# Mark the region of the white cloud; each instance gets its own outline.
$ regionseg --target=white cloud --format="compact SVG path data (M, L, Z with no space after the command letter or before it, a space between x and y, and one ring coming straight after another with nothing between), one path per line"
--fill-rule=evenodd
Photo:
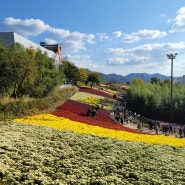
M51 27L43 22L42 20L36 19L25 19L27 20L15 19L10 17L5 19L4 20L2 26L5 30L12 31L26 37L32 36L36 36L45 32L47 33L47 37L45 39L46 42L51 43L61 43L64 49L65 46L67 48L65 49L71 53L76 52L78 52L82 50L86 50L86 45L89 44L94 44L94 40L92 40L96 37L92 34L89 34L77 32L71 32L68 30L62 29L58 29Z
M49 37L59 38L63 38L71 36L70 35L70 31L68 30L60 29L52 28L50 27L49 31L49 35L48 33Z
M141 38L137 35L135 34L137 33L133 33L131 34L125 34L123 40L124 43L128 43L137 42L141 40Z
M12 31L24 36L34 36L38 35L42 33L50 28L50 26L46 24L41 20L37 19L27 19L23 20L19 19L15 19L11 17L7 18L5 18L3 22L3 28L8 31Z
M86 48L83 41L79 39L79 41L76 37L76 40L68 39L63 39L61 43L63 44L61 45L65 48L65 52L72 53L76 53L82 50L86 50Z
M58 44L58 42L56 40L48 38L45 38L44 41L48 44Z
M108 40L109 38L109 36L105 33L97 33L97 37L98 36L100 41Z
M174 25L173 23L171 30L169 31L170 33L179 32L185 32L185 7L182 7L178 10L177 15L175 19L172 19L168 20L168 23L172 22L173 21L174 21Z
M162 32L158 30L151 30L143 29L145 30L141 30L137 32L134 32L130 34L125 34L123 40L123 42L128 43L135 42L139 41L143 39L153 39L162 38L166 36L167 34L166 32Z
M92 34L86 34L78 32L70 32L69 30L59 29L54 28L50 28L49 31L49 32L48 36L51 37L63 39L76 40L83 40L87 42L87 43L94 44L94 41L93 40L95 36Z
M108 48L107 50L106 48L106 53L111 54L120 55L126 53L127 51L122 48Z
M179 49L180 50L185 49L185 42L180 42L178 43L162 43L146 44L140 45L136 47L128 49L118 48L108 48L106 51L106 53L118 55L122 55L127 53L142 52L144 53L142 54L146 54L148 52L155 51L157 50L162 52L165 51L165 52L168 51L176 50L177 53Z
M68 30L60 29L50 28L49 31L48 37L51 38L55 38L61 41L57 41L62 43L61 44L65 49L67 51L71 53L75 53L80 51L82 50L86 50L86 46L84 46L88 43L89 44L94 44L94 42L93 40L95 36L92 34L86 34L78 32L71 32Z
M160 14L160 17L166 17L166 14L162 13L164 14Z
M86 55L67 55L68 60L74 64L76 66L80 68L85 68L96 69L101 66L98 66L91 61L90 56Z
M128 63L129 61L129 59L127 59L119 57L112 57L114 58L109 58L107 62L109 64L111 64L118 65L116 64L121 65Z
M121 31L116 31L112 33L114 36L118 38L121 37L122 33Z
M147 71L145 72L154 71L163 73L164 70L168 71L170 67L170 61L167 59L166 54L171 52L178 53L178 58L179 60L185 49L185 42L173 43L161 43L145 44L136 46L135 43L133 45L136 47L128 48L127 44L124 44L124 48L120 47L114 48L114 46L120 46L118 42L122 40L127 43L140 41L145 39L149 40L154 39L161 38L165 37L168 33L157 30L149 30L145 29L129 34L122 35L124 34L120 31L116 31L111 34L115 37L116 43L112 40L107 33L103 33L89 34L78 32L79 31L73 32L69 30L57 28L52 27L46 24L42 20L36 19L28 19L22 20L9 17L9 18L4 19L3 24L0 25L4 30L13 31L19 34L27 37L32 36L37 36L43 33L45 39L43 39L46 43L50 44L54 44L58 43L62 45L63 56L67 55L68 59L77 66L83 68L87 68L91 70L100 71L112 71L115 69L116 73L121 70L120 75L123 70L120 66L124 66L125 73L136 71L138 72ZM174 25L170 31L173 32L183 30L184 21L183 17L185 13L185 7L178 10L178 16L174 19L170 19L168 23L172 23L175 21ZM96 57L83 54L84 55L77 55L82 51L87 51L95 56L98 49L98 60ZM102 49L105 47L109 47L111 45L112 48L109 48L105 51L109 58L108 59L104 58ZM95 44L95 40L97 41L97 45L92 48L88 46ZM103 66L102 62L107 62L107 66ZM106 43L102 41L111 41L111 42ZM96 58L92 61L91 57ZM99 47L100 43L102 45ZM184 66L182 64L179 66Z
M169 24L170 23L174 20L170 19L168 19L167 23Z
M108 48L106 51L106 53L111 55L111 58L108 59L108 64L115 65L122 65L124 64L129 65L133 65L142 64L143 68L145 66L150 66L154 64L157 65L164 66L166 65L165 61L167 60L166 54L168 54L170 50L171 51L175 51L175 53L181 53L185 48L185 42L182 42L178 43L159 43L149 44L139 45L139 46L127 49L119 48ZM112 56L113 54L113 58Z

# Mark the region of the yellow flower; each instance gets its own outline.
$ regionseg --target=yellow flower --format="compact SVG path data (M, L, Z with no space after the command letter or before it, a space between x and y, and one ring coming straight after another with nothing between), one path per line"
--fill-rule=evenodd
M99 100L99 99L95 97L91 97L93 96L89 97L85 98L87 99L82 99L79 101L87 104L96 104L96 101L98 104Z
M141 142L143 142L149 144L157 144L172 145L177 147L184 146L185 146L185 141L184 139L176 138L160 135L156 135L138 134L124 131L120 131L106 128L103 128L98 126L94 126L74 121L71 120L66 118L60 117L55 116L51 114L39 114L41 115L30 116L26 118L15 119L14 121L16 122L23 123L34 124L40 126L46 126L61 130L70 130L80 134L93 134L102 137L106 137L115 138L128 141Z

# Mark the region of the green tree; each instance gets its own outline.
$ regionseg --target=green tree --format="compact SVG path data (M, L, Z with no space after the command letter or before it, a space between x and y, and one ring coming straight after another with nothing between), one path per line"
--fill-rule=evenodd
M0 88L1 86L0 91L0 96L4 96L10 93L11 87L10 89L11 84L10 73L11 68L8 57L8 47L7 47L1 43L0 44Z
M99 85L101 81L101 77L99 73L97 72L90 72L86 74L88 75L87 82L90 83L91 83L91 87L96 84Z
M171 84L171 80L169 79L165 79L167 80L164 80L162 85L168 85L170 88Z
M139 78L137 78L133 80L130 84L130 89L128 91L128 98L129 102L128 107L135 112L137 112L142 115L144 111L146 108L145 109L145 104L148 104L148 100L147 97L150 91L146 91L147 87L146 89L146 83L144 82L145 81ZM145 88L145 92L143 91Z
M127 107L131 110L136 112L142 115L150 118L155 119L166 121L170 121L170 110L171 106L170 97L170 86L169 81L163 82L162 85L161 85L157 83L149 83L136 79L135 80L131 82L130 87L127 94L128 98L128 100ZM174 86L173 90L174 94L173 99L173 121L179 123L183 123L184 125L185 119L184 115L185 113L185 87L184 85L180 83L175 83Z
M78 80L79 76L79 72L78 67L77 67L72 63L66 60L63 60L62 63L62 71L64 75L65 81L67 83L76 84Z
M151 83L154 84L154 83L158 84L162 84L162 83L161 79L156 77L152 77L151 79Z
M36 97L43 97L47 95L60 83L61 83L61 79L59 77L59 69L55 65L53 59L48 58L46 53L43 54L40 50L36 51L31 47L27 48L23 47L21 44L17 43L13 44L11 47L7 47L0 43L0 84L1 86L0 91L0 95L3 96L10 95L15 98L25 96L23 95L28 95Z
M83 68L79 68L79 75L78 80L83 83L85 83L87 80L88 76L86 70Z
M31 92L30 95L34 97L39 97L41 98L46 96L57 86L61 83L61 82L59 74L59 69L57 68L56 67L53 60L49 58L48 57L46 53L43 54L39 49L35 54L35 59L36 71L35 76L34 87Z
M14 98L29 94L30 92L30 88L31 86L32 88L35 77L35 71L34 56L32 55L28 52L26 50L21 44L17 43L14 43L9 49L9 53L8 55L9 59L9 63L11 67L9 75L9 79L10 77L13 92L12 95Z

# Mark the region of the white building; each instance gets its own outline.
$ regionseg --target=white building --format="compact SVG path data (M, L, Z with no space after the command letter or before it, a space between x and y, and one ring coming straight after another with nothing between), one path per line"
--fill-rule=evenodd
M62 53L61 46L57 44L55 45L49 45L50 47L55 48L55 50L51 49L46 49L47 45L45 44L42 46L39 45L27 39L26 38L19 35L14 32L0 32L0 39L5 45L10 46L17 42L24 46L25 48L29 48L32 47L36 50L39 49L44 53L46 52L49 58L52 58L57 66L61 63L61 55Z

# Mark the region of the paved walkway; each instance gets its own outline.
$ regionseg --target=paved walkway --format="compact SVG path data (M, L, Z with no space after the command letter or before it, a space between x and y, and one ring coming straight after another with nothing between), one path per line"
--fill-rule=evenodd
M155 131L151 131L150 129L146 127L142 127L141 129L141 133L144 133L142 132L147 133L154 134L155 136ZM138 130L137 125L138 124L131 123L127 123L129 124L124 124L124 126L129 128ZM175 137L179 137L179 135L175 134L171 134L168 136ZM163 132L159 130L158 135L164 135L164 133Z

